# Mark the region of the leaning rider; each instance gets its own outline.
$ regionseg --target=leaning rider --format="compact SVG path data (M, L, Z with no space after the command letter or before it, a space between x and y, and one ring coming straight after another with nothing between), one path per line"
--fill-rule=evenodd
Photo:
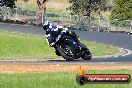
M56 25L51 22L51 21L48 20L44 23L43 28L46 32L46 35L45 35L48 40L49 45L52 46L53 46L56 40L56 39L61 32L62 31L65 29L66 30L68 30L68 28L64 28L61 26Z

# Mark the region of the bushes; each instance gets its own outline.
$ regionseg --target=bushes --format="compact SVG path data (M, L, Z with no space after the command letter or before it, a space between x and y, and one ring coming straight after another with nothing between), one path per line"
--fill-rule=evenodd
M129 20L122 21L116 20L111 20L110 23L115 26L126 27L130 27L131 25L131 21Z
M18 1L16 0L1 0L0 2L0 6L4 6L12 8L17 7L15 5L15 1Z
M131 10L132 6L132 1L130 0L116 0L115 4L113 5L112 10L110 17L110 19L111 19L114 20L112 19L126 20L132 20L132 14Z

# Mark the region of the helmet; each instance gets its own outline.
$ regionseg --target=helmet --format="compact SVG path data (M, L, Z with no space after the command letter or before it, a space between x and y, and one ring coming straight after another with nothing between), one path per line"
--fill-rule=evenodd
M48 20L44 23L43 28L46 32L47 28L48 30L50 25L51 25L51 22L52 21Z

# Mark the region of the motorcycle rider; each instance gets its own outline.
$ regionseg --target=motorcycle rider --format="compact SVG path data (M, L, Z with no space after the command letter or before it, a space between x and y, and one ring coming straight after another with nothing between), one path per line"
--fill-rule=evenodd
M55 43L57 41L55 41L59 34L63 31L66 31L64 32L68 31L68 28L64 28L64 27L53 24L50 20L48 20L44 23L43 28L46 32L45 36L48 40L48 44L52 47Z
M56 55L61 56L60 51L59 53L56 47L57 46L54 46L56 42L56 40L59 36L60 35L63 33L67 35L67 34L77 42L72 42L77 45L74 46L74 53L75 53L77 54L73 57L76 59L78 58L79 55L80 57L80 53L84 55L84 51L85 53L87 49L88 50L86 46L80 42L78 37L80 37L76 35L74 31L69 31L68 28L67 28L53 24L51 21L47 20L43 25L43 28L46 32L45 37L47 38L48 42L48 43L50 46L55 48L55 51ZM73 60L71 59L66 59L69 60ZM89 55L91 55L90 52ZM85 58L84 56L83 58ZM90 57L91 59L91 56Z

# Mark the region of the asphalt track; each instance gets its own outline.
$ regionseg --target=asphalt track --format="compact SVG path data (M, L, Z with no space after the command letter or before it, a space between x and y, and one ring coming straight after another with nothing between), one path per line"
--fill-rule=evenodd
M75 32L79 35L81 40L86 41L94 41L100 43L112 45L116 47L118 47L126 49L132 50L132 36L131 34L129 35L125 33L119 33L103 32L97 32L93 31L95 32L82 31L76 30ZM32 60L24 61L8 61L10 60L6 61L7 60L3 61L0 61L0 64L5 63L14 63L12 64L17 63L38 63L42 64L47 63L53 64L64 63L74 63L72 64L77 63L75 64L80 63L84 64L87 63L110 63L108 62L115 63L120 63L129 64L127 63L131 64L132 62L132 54L125 56L112 57L104 58L94 58L89 61L85 61L81 59L76 60L69 62L63 59L49 60L34 60L30 61ZM10 31L14 32L27 33L31 34L30 33L35 35L39 35L43 36L45 33L43 29L41 28L43 27L30 26L14 25L10 24L6 24L0 23L0 30Z

